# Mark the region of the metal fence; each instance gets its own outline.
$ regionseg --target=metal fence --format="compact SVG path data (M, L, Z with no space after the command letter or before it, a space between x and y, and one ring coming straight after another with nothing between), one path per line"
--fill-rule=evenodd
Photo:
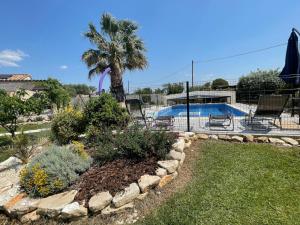
M126 98L136 98L142 100L143 104L143 108L146 116L158 119L162 116L172 116L174 121L173 130L215 133L254 133L275 135L277 134L296 135L300 135L300 120L299 122L300 107L299 88L285 87L278 88L271 84L265 84L255 88L251 87L237 87L233 81L231 85L213 87L206 84L209 82L194 83L193 86L188 82L182 84L182 88L181 93L168 93L165 89L163 93L139 94L128 94Z

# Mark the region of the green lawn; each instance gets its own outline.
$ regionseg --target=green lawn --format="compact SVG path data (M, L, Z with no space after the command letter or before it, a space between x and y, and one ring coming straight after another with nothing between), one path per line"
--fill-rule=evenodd
M32 130L44 128L50 128L51 124L52 123L44 123L42 124L24 124L19 126L17 130L17 131L21 131L23 128L23 131ZM7 131L2 127L0 127L0 133L8 133L8 131Z
M278 148L270 145L256 144L238 144L222 142L205 142L199 146L200 158L195 167L193 180L189 183L184 191L176 194L163 205L147 217L141 224L168 224L172 225L181 224L206 224L204 225L214 224L300 224L300 150L296 149Z

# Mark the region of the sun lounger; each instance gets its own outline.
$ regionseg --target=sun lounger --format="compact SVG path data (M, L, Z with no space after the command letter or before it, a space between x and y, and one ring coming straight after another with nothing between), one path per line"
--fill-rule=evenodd
M226 129L232 125L232 130L234 130L234 119L232 114L214 115L210 114L209 117L209 128L211 129L213 127L220 127Z
M252 127L253 130L255 125L260 125L260 122L273 120L274 125L276 121L277 118L279 120L280 128L282 128L282 122L281 115L288 101L289 97L288 95L260 95L257 107L255 111L250 110L249 113L246 118L246 123ZM268 127L265 129L269 129L269 125Z

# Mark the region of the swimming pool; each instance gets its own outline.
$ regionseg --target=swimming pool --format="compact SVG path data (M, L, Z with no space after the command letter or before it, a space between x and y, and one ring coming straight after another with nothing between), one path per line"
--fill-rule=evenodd
M224 103L220 104L219 103L215 104L191 104L190 107L190 116L193 117L207 117L211 114L214 115L218 115L231 114L235 116L244 116L246 113L235 108L230 106L230 105ZM187 110L186 105L176 105L160 110L157 114L157 116L173 116L175 117L186 116L187 112L186 113Z

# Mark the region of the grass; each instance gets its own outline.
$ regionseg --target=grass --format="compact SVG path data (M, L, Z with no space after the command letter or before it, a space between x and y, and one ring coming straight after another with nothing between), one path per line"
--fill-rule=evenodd
M193 180L187 186L184 191L176 194L148 216L139 224L151 225L170 224L174 225L179 224L203 224L207 225L212 224L300 224L300 150L296 148L290 149L260 144L238 144L223 142L205 142L200 145L201 152L200 160L196 163Z
M23 128L23 131L32 130L34 130L44 128L49 128L51 127L51 123L44 123L40 124L24 124L19 126L17 130L17 131L21 131ZM7 133L9 132L2 127L0 127L0 133Z

